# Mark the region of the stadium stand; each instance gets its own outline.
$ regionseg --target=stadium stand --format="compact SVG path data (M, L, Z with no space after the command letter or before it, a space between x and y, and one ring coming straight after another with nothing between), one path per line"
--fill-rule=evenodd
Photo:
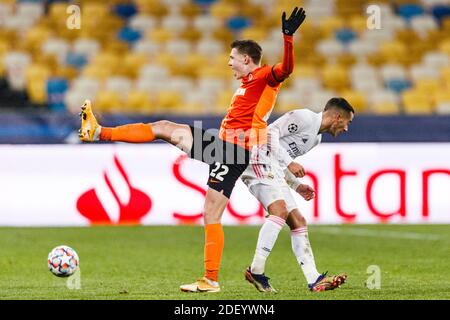
M450 4L448 0L422 0L376 1L381 14L381 29L368 30L366 8L372 2L363 0L263 0L137 0L133 1L117 0L82 0L77 2L81 9L81 29L70 29L65 25L71 15L66 11L71 1L18 0L0 0L0 76L4 84L3 90L21 93L25 104L30 104L53 111L75 112L84 99L91 98L100 112L111 112L149 114L157 113L206 115L223 113L236 86L227 65L229 43L235 38L251 38L260 42L264 51L263 63L273 64L281 59L281 40L278 21L280 12L295 5L305 6L308 17L295 42L296 69L279 96L277 111L282 112L294 107L304 107L320 111L326 98L336 94L345 96L359 112L370 114L450 114Z

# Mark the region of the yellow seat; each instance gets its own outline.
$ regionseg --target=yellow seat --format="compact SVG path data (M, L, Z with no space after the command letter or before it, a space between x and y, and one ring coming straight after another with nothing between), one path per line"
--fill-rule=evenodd
M159 0L137 0L135 1L138 7L140 12L154 16L160 18L158 17L163 17L167 15L168 14L168 10L164 4Z
M179 92L175 91L167 90L163 90L158 93L156 97L156 104L159 109L166 111L173 111L178 108L182 108L182 98Z
M362 92L350 90L344 90L341 94L353 107L357 113L366 111L367 107L367 102L366 97Z
M401 60L407 55L407 47L402 42L398 41L390 41L381 44L380 51L381 56L388 62L397 62Z
M26 70L26 88L31 101L37 104L44 104L47 99L47 93L46 86L48 78L51 76L51 70L47 66L38 64L31 64Z
M122 60L119 66L117 74L125 76L131 78L136 78L142 66L146 64L148 61L146 54L128 53Z
M344 20L342 17L336 16L332 16L324 18L320 21L320 28L322 31L325 37L332 37L337 29L344 27Z
M362 32L366 30L367 30L367 17L359 14L357 15L352 15L350 19L350 26L352 29L353 30L357 32Z
M93 64L85 66L82 72L83 76L90 77L99 80L104 80L112 74L111 69L105 66L100 66Z
M194 3L190 2L181 5L180 12L183 16L187 17L192 18L200 14L201 12L201 10L199 6Z
M151 114L154 108L154 104L151 100L149 93L144 91L134 90L136 91L131 91L128 95L126 103L127 111L132 112L136 112L146 114Z
M439 50L445 53L450 56L450 39L449 39L442 41L439 45Z
M114 69L120 62L121 64L121 57L113 52L111 52L104 51L99 53L93 58L92 64L99 66L103 66L107 67L112 68Z
M372 113L376 114L385 115L395 114L399 114L399 106L397 103L393 102L378 102L373 105L371 109Z
M98 92L94 100L94 102L95 110L99 112L112 112L123 111L123 103L120 98L120 96L117 92L111 91L101 91L99 92Z
M295 78L302 78L315 77L319 74L318 73L317 67L316 69L314 65L299 64L296 64L294 67L294 72Z
M433 100L436 106L437 105L445 103L450 103L450 90L449 90L442 89L438 90L434 93Z
M232 90L225 90L220 92L219 93L214 108L212 111L217 114L225 114L231 103L234 93Z
M257 27L250 27L245 29L244 29L241 34L241 38L244 39L251 39L255 41L260 42L264 40L267 36L267 32L265 29Z
M419 92L414 90L411 90L403 92L402 97L403 106L405 113L410 114L431 114L433 111L433 109L431 101L431 97L426 94L427 93Z
M222 1L216 1L211 5L210 10L210 14L217 19L224 21L228 18L233 16L233 15L237 14L238 10L236 5Z
M173 35L169 30L162 27L158 27L153 29L148 32L146 38L149 40L159 43L164 43L172 39Z
M25 36L24 43L26 47L31 53L40 52L42 44L50 37L51 33L49 29L44 27L40 27L38 28L32 28L27 32Z
M323 83L327 88L332 89L339 91L343 89L348 88L349 82L347 71L345 68L339 65L327 65L324 69L322 74L323 78Z
M177 68L178 68L178 59L175 55L164 52L161 52L156 55L155 60L154 62L167 68L171 73L175 73Z
M446 67L441 70L441 78L445 87L450 91L450 66L448 67Z
M422 92L429 95L433 95L438 91L440 87L440 83L439 80L435 79L420 79L415 82L414 87L417 91Z
M192 78L196 78L198 76L200 67L209 63L209 59L207 56L203 55L200 53L191 53L186 56L186 57L179 67L179 71L175 73L178 75L182 75L187 76Z

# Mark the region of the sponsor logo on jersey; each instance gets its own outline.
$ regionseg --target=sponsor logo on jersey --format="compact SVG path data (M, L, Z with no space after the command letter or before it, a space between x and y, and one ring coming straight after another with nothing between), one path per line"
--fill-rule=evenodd
M235 93L234 96L244 96L246 91L246 88L238 88Z

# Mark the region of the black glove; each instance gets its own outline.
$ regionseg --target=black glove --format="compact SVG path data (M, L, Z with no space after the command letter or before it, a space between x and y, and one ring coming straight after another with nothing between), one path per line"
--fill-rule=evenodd
M298 9L298 7L295 7L295 8L291 14L291 16L286 21L286 12L283 12L282 17L282 30L284 34L289 35L293 35L305 19L306 16L303 8Z

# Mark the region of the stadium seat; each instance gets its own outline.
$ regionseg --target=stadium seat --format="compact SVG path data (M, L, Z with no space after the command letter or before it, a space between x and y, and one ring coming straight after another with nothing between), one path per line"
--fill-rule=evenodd
M71 90L81 92L85 92L88 96L93 97L97 94L101 87L101 82L98 80L94 78L86 77L79 77L73 81L71 86Z
M73 52L79 54L81 54L89 58L93 57L99 53L100 49L100 45L98 41L94 39L81 38L74 41L73 46Z
M51 74L51 70L47 67L43 65L33 64L26 69L26 86L27 92L31 102L42 105L47 101L47 81Z
M182 97L180 93L176 91L164 90L157 92L156 100L156 104L158 109L166 111L170 113L171 112L175 111L177 109L182 109Z
M171 40L173 41L168 41L165 45L165 50L168 54L184 56L188 55L192 50L192 46L191 45L188 41L182 40Z
M377 102L372 105L370 109L372 113L380 115L392 115L399 114L400 112L399 106L397 103L391 102Z
M349 82L348 76L346 70L342 66L338 65L326 65L323 70L322 77L324 86L330 89L339 91L343 89L348 88Z
M211 32L215 30L221 26L221 23L211 15L204 14L200 14L193 18L193 24L196 29L202 32L207 32L205 33Z
M193 80L190 78L182 76L174 76L170 78L170 81L168 81L165 87L168 90L172 91L177 92L183 95L195 89Z
M65 40L63 39L51 38L42 44L41 51L45 54L51 54L56 56L58 60L59 64L64 64L66 60L67 55L70 49L70 47L69 43Z
M127 95L127 99L125 103L127 112L131 112L145 114L152 114L154 107L154 103L151 99L148 91L133 90Z
M321 112L329 100L330 99L337 96L336 92L331 90L325 90L321 91L315 92L312 95L311 105L306 106L307 108L312 110L316 112Z
M410 76L414 82L422 79L435 79L439 78L439 73L438 69L432 67L426 66L419 64L417 64L410 67Z
M31 56L25 52L15 51L11 51L6 53L4 57L4 63L7 79L9 84L12 89L17 90L25 90L26 79L25 74L26 69L31 62Z
M161 49L161 45L155 42L147 40L143 40L137 41L137 42L133 44L132 51L135 53L140 54L144 54L150 58L150 57L154 57Z
M316 49L316 51L326 58L327 62L334 62L337 60L337 56L341 55L344 51L344 47L343 44L335 39L326 39L328 40L323 40L318 43Z
M412 87L412 85L410 81L405 79L390 79L385 82L385 84L386 88L396 93L397 94L399 94L408 89Z
M411 17L410 24L412 29L423 38L427 36L428 32L432 30L436 30L438 27L437 23L434 18L430 15L419 15L421 16L416 16L412 18Z
M398 64L390 63L389 64L385 64L380 67L380 73L383 80L383 81L387 81L395 79L406 79L407 77L406 71L404 67Z
M149 30L155 27L157 23L157 20L153 17L149 15L143 14L137 14L130 18L129 25L132 28L141 32L141 34L144 34Z
M113 91L107 91L103 90L98 92L93 102L97 111L100 112L112 112L123 111L124 107L123 106L123 102L120 97L120 93Z
M117 76L110 76L105 82L105 87L106 91L115 92L119 94L121 99L124 100L127 95L131 89L132 88L132 84L131 80L125 77Z
M181 32L187 28L188 24L188 20L184 17L182 15L176 14L172 14L167 16L162 19L162 27L172 33L177 34L181 33Z
M423 56L422 60L424 65L428 66L432 68L441 68L445 67L450 66L450 59L449 55L441 52L431 51L430 51Z
M341 92L341 96L345 98L354 108L357 113L363 112L367 110L367 101L365 96L364 93L358 91L350 90L345 90Z
M415 16L422 15L424 12L423 8L419 5L410 3L412 4L403 4L398 7L398 14L406 20L409 20Z
M142 36L140 31L128 26L126 26L122 28L117 32L117 38L122 41L126 42L130 45L139 40Z
M403 109L405 113L410 114L431 114L433 110L430 96L425 93L420 92L413 90L408 90L410 91L405 91L402 95Z

